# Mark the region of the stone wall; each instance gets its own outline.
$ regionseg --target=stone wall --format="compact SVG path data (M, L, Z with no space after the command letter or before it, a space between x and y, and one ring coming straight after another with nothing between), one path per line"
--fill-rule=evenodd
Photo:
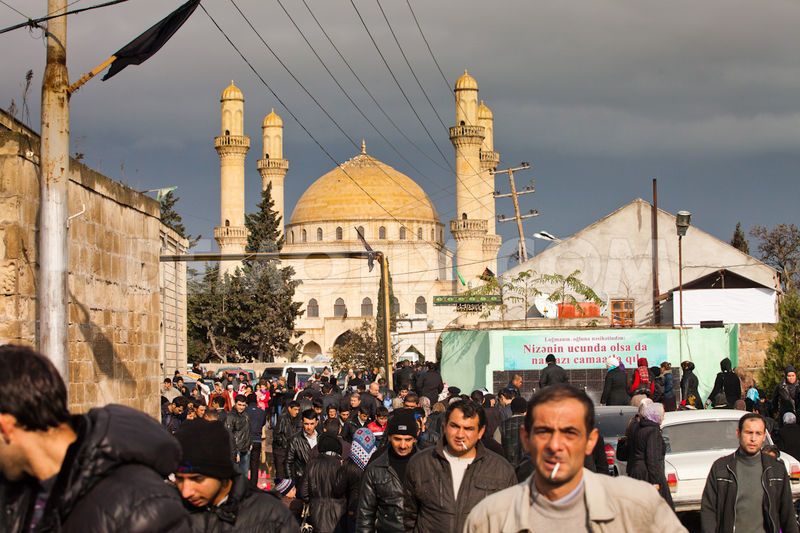
M106 177L73 160L70 167L69 213L76 216L69 225L69 403L71 409L78 412L111 402L126 404L155 416L159 414L160 350L160 324L159 263L161 222L158 202ZM34 345L36 341L36 287L37 219L39 203L38 136L5 114L0 112L0 343L12 342Z
M177 368L183 372L187 371L187 331L186 327L187 319L187 264L183 262L165 262L159 264L159 280L161 303L161 327L160 360L164 376L171 376ZM188 246L188 241L170 228L162 225L160 233L162 254L173 255L186 253Z
M738 368L741 376L746 382L748 378L757 377L758 371L763 367L767 349L772 341L776 338L777 334L775 328L775 324L739 324Z

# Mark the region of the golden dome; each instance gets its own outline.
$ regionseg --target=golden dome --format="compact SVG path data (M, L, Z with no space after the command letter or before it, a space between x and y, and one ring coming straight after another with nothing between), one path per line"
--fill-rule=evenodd
M232 80L229 86L225 88L221 94L221 101L228 100L239 100L243 101L244 97L242 91L236 86Z
M435 208L422 188L409 177L367 154L362 142L362 152L316 180L304 193L298 201L292 214L290 224L298 224L327 221L374 220L413 220L439 223Z
M478 85L476 80L470 75L465 68L464 74L456 80L455 89L456 91L461 90L478 90Z
M490 108L481 100L478 110L478 119L489 119L489 120L493 119L493 114Z
M266 115L262 123L262 127L283 127L283 121L281 117L275 112L273 107L270 113Z

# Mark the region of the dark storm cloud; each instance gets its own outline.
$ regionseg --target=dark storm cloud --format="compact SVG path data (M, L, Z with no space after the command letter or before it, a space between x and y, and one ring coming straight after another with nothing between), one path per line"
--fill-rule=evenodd
M538 207L543 214L526 227L567 235L637 196L648 197L652 175L660 178L662 206L673 211L686 207L697 213L697 224L727 240L737 219L750 225L794 222L800 142L800 57L797 52L800 6L797 2L716 0L696 1L609 1L568 2L411 0L450 85L465 67L478 79L482 96L495 112L496 145L507 164L528 159L536 164L537 194L525 198L525 208ZM260 181L254 166L261 150L260 121L273 106L286 122L285 156L292 161L287 180L287 205L291 207L308 184L333 166L227 44L199 9L173 39L145 65L130 67L109 82L91 81L72 98L72 150L85 153L87 163L140 189L176 184L189 230L209 236L218 214L218 163L212 140L219 127L219 93L233 78L246 95L246 128L253 141L247 164L247 206L256 204ZM452 216L454 178L410 147L381 115L322 36L300 0L282 0L350 94L389 139L422 171L419 176L386 145L338 90L274 0L236 0L263 36L355 142L365 136L369 152L415 178L435 201L444 223ZM444 165L380 60L348 0L306 0L361 77L395 121L440 165ZM121 5L72 17L69 29L69 70L74 80L179 5L180 1L133 0ZM339 162L357 152L274 59L227 0L206 0L204 4L283 100ZM0 35L5 51L0 79L0 105L7 107L13 97L19 106L21 82L28 67L35 69L34 88L29 100L36 130L44 49L37 30ZM430 59L404 0L381 0L404 48L446 125L453 121L452 96ZM444 153L453 158L447 135L412 79L373 0L355 1L410 98ZM28 15L41 15L46 2L8 1ZM14 24L22 18L0 5L0 26ZM505 239L512 236L510 227L502 227ZM498 213L511 207L498 201Z

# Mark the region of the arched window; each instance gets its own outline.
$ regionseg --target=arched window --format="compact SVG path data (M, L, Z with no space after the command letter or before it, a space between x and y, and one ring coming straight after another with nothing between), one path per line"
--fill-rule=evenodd
M420 227L417 232L417 238L418 240L422 240L423 238L423 229L424 228Z
M323 239L323 232L322 228L317 228L317 241L322 241Z
M230 222L227 218L225 221L225 226L228 227L230 226Z
M391 299L391 307L390 312L394 315L396 315L400 313L400 306L399 301L396 296L395 298L394 295Z
M225 136L230 136L230 130L227 130L226 128L225 132Z
M358 226L357 231L357 238L359 234L360 235L365 239L366 239L366 236L365 231L363 226Z
M440 229L439 236L439 241L440 243L443 242L443 229Z
M302 231L302 241L303 243L307 242L307 231L308 230L304 229Z
M380 226L382 227L379 227L379 239L384 240L386 239L386 229L384 226Z
M431 241L435 241L436 240L435 235L435 229L432 228L430 234L431 235L430 238Z
M415 305L415 314L427 314L427 304L425 299L423 296L419 296L416 300Z
M466 213L462 213L462 220L467 220L467 215Z
M334 317L347 317L347 309L344 300L341 298L337 298L334 305Z
M336 230L336 240L343 240L343 230L341 227L337 227Z
M403 226L401 226L399 232L399 239L401 240L405 240L406 238L406 228Z
M369 316L373 316L373 305L371 300L368 296L362 300L361 307L361 316L365 317Z
M289 242L291 244L295 243L294 242L294 235L293 231L294 230L290 231Z
M312 298L307 305L307 310L306 314L308 318L315 318L319 317L319 306L317 300Z

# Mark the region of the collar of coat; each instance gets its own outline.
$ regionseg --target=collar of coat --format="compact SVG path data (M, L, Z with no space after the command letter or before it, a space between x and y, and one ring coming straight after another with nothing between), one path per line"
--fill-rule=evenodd
M600 475L583 468L584 494L588 520L592 522L608 522L613 520L618 512L612 500L607 493L606 487L598 479ZM531 489L533 475L517 486L521 489L514 493L514 503L509 507L510 511L502 528L502 532L511 532L526 531L532 522L531 512L533 501Z

